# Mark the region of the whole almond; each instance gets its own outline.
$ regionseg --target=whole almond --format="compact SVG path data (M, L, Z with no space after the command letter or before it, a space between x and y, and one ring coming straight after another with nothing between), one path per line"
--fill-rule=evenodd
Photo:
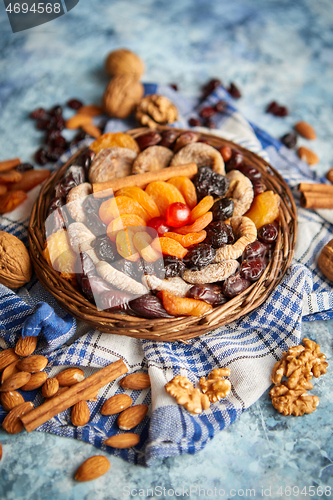
M1 392L9 391L13 391L27 384L31 377L31 373L22 371L19 372L12 375L1 384L0 389Z
M68 368L57 374L55 378L58 380L60 386L71 386L77 383L82 381L85 377L83 370L79 368Z
M128 375L121 379L120 384L124 389L141 390L150 387L150 379L148 374L144 373L135 373Z
M0 396L1 405L2 405L5 410L9 412L11 410L16 406L17 406L25 402L23 397L19 392L15 391L9 391L5 392L2 392Z
M132 447L138 444L140 440L140 438L138 434L132 433L123 433L125 434L120 434L114 435L110 437L102 443L104 444L111 447L116 448L123 449Z
M100 106L93 104L89 104L91 105L85 105L79 108L79 109L77 112L77 114L82 114L94 117L95 116L100 116L103 112L102 108Z
M101 411L102 415L113 415L119 413L124 410L128 408L132 405L133 401L131 397L129 395L125 394L119 394L114 396L113 396L106 400L103 405Z
M24 427L20 419L24 415L31 411L34 407L32 402L25 402L16 406L7 414L2 424L2 426L7 432L11 434L15 434L21 432Z
M303 146L302 146L298 149L297 153L300 158L304 161L310 165L313 165L319 163L319 158L316 153L309 149Z
M38 372L43 370L46 366L48 362L48 360L45 356L39 355L32 355L20 360L17 364L17 368L20 370L25 371L32 373Z
M4 350L0 352L0 371L13 362L18 360L20 358L19 357L15 352L13 348L9 348Z
M82 114L77 114L73 116L66 121L66 128L71 129L75 129L79 128L83 125L90 123L91 123L92 119L92 116L90 115L85 114L81 113Z
M122 430L130 430L140 423L146 415L148 411L148 406L143 404L139 405L132 406L124 411L120 414L117 420L118 427Z
M294 127L294 128L298 134L305 138L309 140L313 140L317 138L316 133L313 127L308 123L304 121L299 121L301 122L296 123Z
M12 375L15 373L18 373L19 371L16 366L17 361L14 361L14 362L8 365L3 371L1 377L1 383L2 383Z
M57 392L59 388L59 384L58 380L54 377L51 377L46 380L42 387L42 393L43 397L48 398L54 396Z
M332 168L327 172L326 177L333 185L333 168Z
M88 134L92 137L97 138L101 136L102 134L102 133L101 129L94 124L93 123L90 123L82 125L82 130Z
M34 390L37 389L43 385L47 378L47 373L43 372L32 373L30 380L25 385L21 387L21 390L28 391Z
M29 336L24 338L20 337L15 347L15 352L18 356L25 357L29 356L35 351L37 344L37 337L35 336Z
M80 482L93 480L104 475L108 471L110 467L110 463L108 459L104 456L100 455L97 455L89 458L81 464L77 471L75 475L75 479Z
M90 417L90 412L88 404L84 401L79 401L79 402L75 404L72 408L71 413L71 421L74 426L82 426L86 425L89 421Z

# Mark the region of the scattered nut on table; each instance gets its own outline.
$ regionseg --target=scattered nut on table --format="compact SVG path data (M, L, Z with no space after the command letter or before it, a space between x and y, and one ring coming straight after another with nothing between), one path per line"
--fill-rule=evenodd
M207 395L211 403L214 403L225 397L230 393L231 389L231 384L229 380L225 378L230 375L230 368L219 368L211 371L206 379L205 377L201 377L199 383L201 389L203 393Z
M138 55L133 52L129 50L124 48L120 48L109 53L106 59L105 64L105 69L107 73L111 76L117 76L126 74L133 75L138 81L144 72L144 64L142 60Z
M198 389L194 388L193 384L185 377L177 375L170 381L165 385L165 389L168 394L175 398L178 404L181 405L191 413L196 415L209 408L210 406L210 402L208 396L204 394Z
M159 125L165 125L173 123L177 120L178 112L176 107L167 97L155 94L144 97L137 106L136 114L136 118L139 123L154 129Z
M330 280L333 281L333 239L325 245L322 249L318 259L318 265L323 274Z
M30 281L32 274L32 265L28 251L23 243L15 236L4 231L0 231L0 283L12 289L16 289L22 286L26 283Z
M144 93L144 88L141 82L138 81L135 76L128 74L123 74L113 78L108 85L105 91L102 102L103 108L111 117L122 118L128 117L138 104L140 101Z

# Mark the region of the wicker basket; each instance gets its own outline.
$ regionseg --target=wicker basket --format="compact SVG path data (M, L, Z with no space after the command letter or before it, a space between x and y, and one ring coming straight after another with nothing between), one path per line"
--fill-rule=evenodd
M266 162L255 154L231 142L217 136L202 133L203 138L208 140L211 145L217 147L228 145L241 151L247 163L258 169L262 174L263 180L268 189L278 193L281 199L280 212L280 224L279 233L272 259L261 278L242 293L221 306L217 307L211 312L201 317L179 317L172 319L149 320L120 313L112 313L104 311L100 311L66 280L61 278L58 272L48 265L42 254L45 244L45 231L44 224L48 207L55 184L61 179L68 166L72 163L75 156L65 165L53 174L43 186L32 210L28 233L31 257L37 277L43 285L55 298L61 307L78 319L103 332L145 339L165 341L183 341L206 333L216 328L236 320L252 311L262 304L283 277L292 260L297 234L297 226L296 207L291 192L283 178ZM139 128L129 132L134 138L146 132L147 128Z

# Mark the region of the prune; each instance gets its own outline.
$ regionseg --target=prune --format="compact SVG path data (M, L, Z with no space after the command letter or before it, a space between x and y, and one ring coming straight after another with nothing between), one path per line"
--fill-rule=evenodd
M216 114L216 110L211 106L205 106L205 107L201 109L199 113L200 117L205 119L213 116Z
M263 193L266 189L266 187L263 182L262 179L252 179L254 180L249 179L251 180L254 193L254 196L256 196L259 194Z
M85 182L86 178L85 177L84 167L77 165L71 165L67 170L64 176L64 182L65 186L68 183L73 181L76 185L78 185Z
M79 99L73 98L74 99L70 99L67 103L67 106L72 109L77 110L83 106L83 104Z
M63 198L57 198L55 197L50 201L47 214L50 215L51 213L59 208L61 208L65 203L65 199Z
M288 109L284 106L279 105L276 101L273 101L267 106L266 111L268 113L270 113L276 116L281 116L279 117L287 116L289 113Z
M178 132L174 130L166 130L161 133L162 138L158 145L166 147L172 149L173 146L175 142L179 135L179 132Z
M242 262L240 269L240 273L241 277L253 282L258 280L263 273L267 265L267 260L263 258L253 258L255 259L246 260Z
M231 226L226 224L223 221L219 220L213 222L207 226L205 230L207 234L206 238L204 242L209 245L216 249L228 244L232 244L235 240L235 238Z
M228 88L227 90L230 95L234 98L237 99L241 97L241 93L236 85L232 82Z
M235 169L239 169L239 167L243 165L244 160L244 156L243 155L240 151L233 149L232 150L232 154L230 159L226 164L226 171L228 172Z
M21 163L15 167L15 170L21 173L26 172L26 171L34 169L33 165L32 165L29 163Z
M213 284L199 284L191 287L186 296L189 298L193 298L199 300L203 300L208 303L214 306L220 305L226 302L227 298L222 294L221 287L217 285Z
M170 278L178 276L182 277L186 267L185 266L184 262L176 257L170 256L164 256L164 262L165 278Z
M171 318L171 317L164 308L161 300L157 297L153 295L147 294L132 300L129 304L131 308L138 316L143 317L148 319Z
M89 149L88 149L84 151L77 157L76 161L77 165L84 167L85 172L87 178L88 176L89 169L94 158L96 154L95 152Z
M201 120L198 118L193 117L189 119L188 122L191 127L200 126L202 125Z
M162 137L160 133L156 131L150 131L136 138L136 141L141 151L151 146L157 145L160 141L161 141Z
M222 286L222 292L226 297L231 298L232 298L238 295L244 291L251 285L251 281L241 277L240 273L238 273L228 278L224 282Z
M271 223L269 224L263 225L258 231L258 240L262 242L263 243L269 244L275 242L277 238L278 234L278 228L277 224Z
M246 261L247 260L255 259L260 257L264 257L268 254L269 250L269 246L257 240L252 243L246 246L243 253L243 257Z
M213 206L211 210L213 214L213 219L215 220L219 220L223 221L228 219L232 217L233 216L234 208L234 202L232 199L228 198L223 198L223 199L216 201Z
M95 252L100 259L107 262L111 264L118 259L119 259L119 255L116 248L116 244L109 239L109 237L105 235L99 235L93 240L91 244L95 251Z
M134 297L122 291L114 289L110 289L112 290L105 292L101 294L101 296L95 298L97 305L100 309L110 311L116 310L120 310L127 311L130 300Z
M101 277L93 275L88 276L83 276L81 279L81 289L84 295L90 300L96 304L96 299L99 299L103 293L108 292L113 290L111 286L104 280Z
M137 266L137 270L138 270L137 276L139 279L144 275L150 275L155 274L154 262L148 262L141 258L136 262Z
M202 96L202 100L206 99L218 86L222 85L222 84L221 80L220 80L216 78L209 80L202 88L202 92L203 92Z
M229 179L222 175L215 173L211 168L203 166L199 168L197 173L193 180L193 182L196 188L199 201L207 195L211 195L217 197L223 197L227 191L229 187Z
M240 166L239 166L238 170L251 180L261 179L262 175L261 172L254 167L250 165L245 164Z
M139 273L137 264L134 262L124 259L113 261L112 266L123 273L137 281L140 273Z
M106 233L107 227L101 220L97 214L98 213L92 213L86 216L85 224L90 231L96 236L103 235L103 237Z
M289 132L281 137L280 140L287 148L292 149L296 146L297 142L297 136L295 132Z
M183 261L188 268L194 270L200 270L205 267L209 264L215 259L216 255L216 250L210 245L203 243L197 245L192 248L190 248L187 254L184 258Z

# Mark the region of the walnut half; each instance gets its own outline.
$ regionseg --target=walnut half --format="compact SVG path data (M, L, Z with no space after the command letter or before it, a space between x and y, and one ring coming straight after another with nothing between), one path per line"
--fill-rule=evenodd
M181 405L191 413L195 415L200 414L204 410L208 409L210 406L209 398L198 389L194 388L193 384L185 377L177 375L170 381L165 385L166 392L170 395L175 398L178 404Z
M210 372L207 378L203 377L200 378L199 384L203 393L208 395L210 402L214 403L225 397L230 393L231 389L231 384L229 380L225 378L230 375L230 370L227 368L218 368L220 369L215 369Z
M154 129L159 125L165 125L173 123L177 120L178 113L176 107L167 97L155 94L151 94L143 98L138 105L136 111L136 118L139 123Z

